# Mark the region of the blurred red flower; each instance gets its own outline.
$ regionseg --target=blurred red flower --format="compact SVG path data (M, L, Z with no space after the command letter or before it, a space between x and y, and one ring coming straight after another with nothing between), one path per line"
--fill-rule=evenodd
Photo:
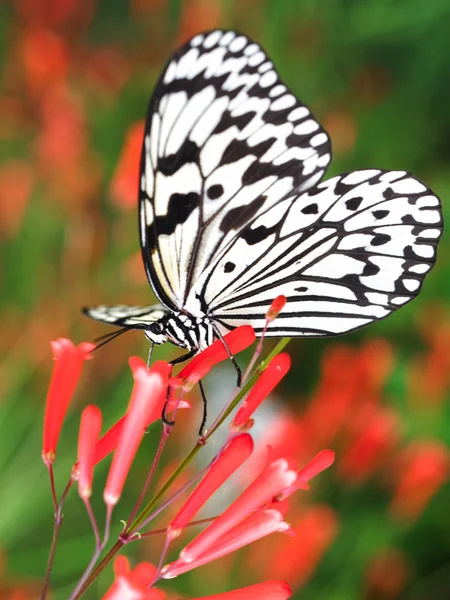
M111 197L115 203L123 208L136 209L139 186L139 174L140 156L144 133L144 122L140 121L129 127L116 170L111 183L110 190Z
M401 452L397 460L395 471L397 481L394 492L391 507L391 512L397 519L405 521L413 521L419 517L433 497L443 484L450 479L450 451L445 445L437 440L429 441L417 441L413 442Z

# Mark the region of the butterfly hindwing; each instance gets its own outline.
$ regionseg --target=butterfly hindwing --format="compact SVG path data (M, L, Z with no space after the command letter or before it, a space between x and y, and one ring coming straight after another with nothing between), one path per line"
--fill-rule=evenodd
M320 180L332 157L328 136L304 105L281 82L272 64L259 46L243 36L232 32L216 31L196 36L170 60L155 90L148 113L141 163L140 200L140 226L142 253L148 276L160 300L173 310L185 309L192 314L200 314L206 308L185 304L191 288L211 263L249 222L288 196L310 187Z
M251 323L259 334L264 326L264 315L273 298L280 294L287 296L288 304L275 323L269 328L268 335L337 335L357 328L384 317L416 296L426 274L434 264L437 244L442 231L442 220L439 201L427 187L407 173L375 170L362 170L332 178L316 186L313 190L289 197L248 223L198 281L191 292L193 298L200 297L209 310L209 314L227 329L243 323Z

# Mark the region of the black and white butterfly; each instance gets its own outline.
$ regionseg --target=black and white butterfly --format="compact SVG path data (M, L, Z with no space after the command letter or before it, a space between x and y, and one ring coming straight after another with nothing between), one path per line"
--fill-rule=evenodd
M385 317L418 295L424 278L433 265L442 228L441 204L433 192L407 172L370 169L342 174L319 184L332 157L329 136L306 108L280 80L271 62L259 45L232 31L215 31L195 36L171 58L159 80L150 103L142 151L139 196L140 235L143 260L149 280L161 304L142 307L112 306L87 307L84 312L94 319L126 328L142 329L149 340L157 344L168 341L195 353L240 324L251 324L258 336L264 327L266 311L275 297L283 293L289 302L267 332L266 336L331 336L349 332Z

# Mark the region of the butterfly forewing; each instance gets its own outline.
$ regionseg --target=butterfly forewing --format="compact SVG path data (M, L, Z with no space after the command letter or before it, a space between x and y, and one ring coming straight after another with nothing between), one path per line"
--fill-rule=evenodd
M437 244L442 231L442 222L439 200L428 188L407 173L372 170L362 170L333 178L304 193L287 198L249 222L217 260L203 275L191 291L192 297L201 297L212 317L228 329L243 323L252 323L257 333L263 331L265 311L276 295L284 294L288 301L287 306L270 329L267 335L336 335L361 327L375 320L383 318L418 294L425 276L434 264Z
M233 32L214 31L194 38L177 53L168 64L155 90L149 109L141 163L140 218L141 245L148 276L160 300L173 309L184 309L195 315L205 314L206 307L188 297L193 285L247 224L287 197L310 187L320 180L331 158L328 136L304 105L281 83L273 66L259 45Z
M120 327L127 327L135 329L147 329L149 325L163 318L169 312L167 308L161 305L158 304L154 305L141 307L139 306L128 306L124 305L108 306L103 305L83 308L84 314L96 320Z

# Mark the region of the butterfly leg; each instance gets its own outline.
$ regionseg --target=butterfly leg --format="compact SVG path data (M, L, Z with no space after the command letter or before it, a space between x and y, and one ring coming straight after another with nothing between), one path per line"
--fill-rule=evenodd
M218 337L222 342L226 350L228 355L236 370L237 374L237 387L242 387L242 372L234 356L228 346L219 329L213 324L214 330Z
M203 415L201 423L199 430L199 436L202 437L204 433L207 417L207 400L202 382L203 381L199 380L199 385L203 403Z
M196 350L193 350L184 355L181 356L169 362L172 366L186 361L193 357L196 353ZM168 420L167 415L167 410L169 398L169 391L166 400L162 413L162 419L164 424L168 426L173 426L176 422Z

